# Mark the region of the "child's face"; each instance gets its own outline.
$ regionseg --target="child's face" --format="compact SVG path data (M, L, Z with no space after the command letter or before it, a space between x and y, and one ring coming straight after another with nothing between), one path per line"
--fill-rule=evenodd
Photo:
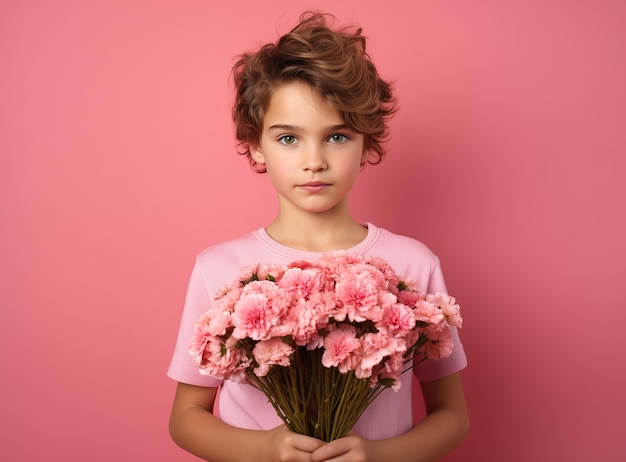
M257 163L264 164L271 182L278 192L282 209L293 208L313 213L325 212L346 204L348 194L356 182L366 157L364 150L364 136L351 131L346 125L340 113L335 109L318 93L305 83L293 82L282 85L275 90L265 116L263 129L259 146L251 150L252 157Z

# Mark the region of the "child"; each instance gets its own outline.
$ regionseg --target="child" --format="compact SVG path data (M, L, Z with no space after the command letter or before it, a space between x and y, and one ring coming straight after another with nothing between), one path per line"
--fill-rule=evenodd
M455 347L449 358L423 362L413 369L421 384L427 415L418 425L413 424L410 375L406 372L399 391L385 390L367 409L349 436L328 443L288 431L264 395L252 386L200 375L197 366L189 356L189 341L196 321L211 305L211 296L232 280L242 267L256 262L286 264L296 260L316 260L323 252L343 248L355 253L375 255L384 259L402 276L413 279L421 289L432 293L446 291L438 259L420 242L390 232L371 223L359 224L351 215L347 197L366 163L378 163L384 155L383 143L387 134L386 122L396 109L389 84L381 79L365 51L365 40L360 29L333 29L328 25L329 15L305 13L298 25L275 44L264 45L257 53L243 55L233 69L237 92L233 116L242 152L259 171L265 172L276 190L279 204L278 214L268 226L203 251L197 258L191 277L176 349L167 375L178 382L170 422L170 432L175 442L186 450L212 462L231 461L435 461L462 442L468 430L468 419L459 371L467 364L457 332L453 331Z

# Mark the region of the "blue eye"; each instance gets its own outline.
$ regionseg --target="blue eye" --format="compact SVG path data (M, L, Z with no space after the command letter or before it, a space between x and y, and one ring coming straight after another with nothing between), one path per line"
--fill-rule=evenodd
M342 143L349 140L349 139L346 135L337 133L338 134L334 134L329 137L329 141L333 143Z
M297 139L295 136L291 135L283 135L278 139L280 143L287 145L291 145L296 143Z

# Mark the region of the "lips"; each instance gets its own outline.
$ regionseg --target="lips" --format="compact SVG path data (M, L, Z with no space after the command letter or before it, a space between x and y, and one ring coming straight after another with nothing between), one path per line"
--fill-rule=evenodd
M317 181L312 181L314 182L309 182L302 184L299 185L300 188L309 192L318 192L322 191L331 185L328 183Z
M329 186L328 185L330 184L319 181L312 181L314 182L310 182L302 184L301 186L307 187Z

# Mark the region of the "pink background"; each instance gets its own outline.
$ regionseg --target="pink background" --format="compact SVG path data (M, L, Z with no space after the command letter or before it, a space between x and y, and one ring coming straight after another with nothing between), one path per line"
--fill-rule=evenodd
M462 304L466 325L462 333L471 366L463 373L473 428L467 441L445 461L617 462L625 460L626 350L624 343L625 215L626 3L619 1L270 1L3 1L0 5L0 345L4 372L0 385L0 459L4 461L195 461L172 443L166 431L174 384L166 376L189 274L196 253L208 245L267 224L275 212L272 188L235 154L230 119L231 90L228 79L233 56L286 32L304 8L329 8L344 22L353 20L365 26L371 52L384 77L395 80L402 107L392 125L394 135L386 162L365 172L352 200L357 217L423 240L441 257L450 290Z

